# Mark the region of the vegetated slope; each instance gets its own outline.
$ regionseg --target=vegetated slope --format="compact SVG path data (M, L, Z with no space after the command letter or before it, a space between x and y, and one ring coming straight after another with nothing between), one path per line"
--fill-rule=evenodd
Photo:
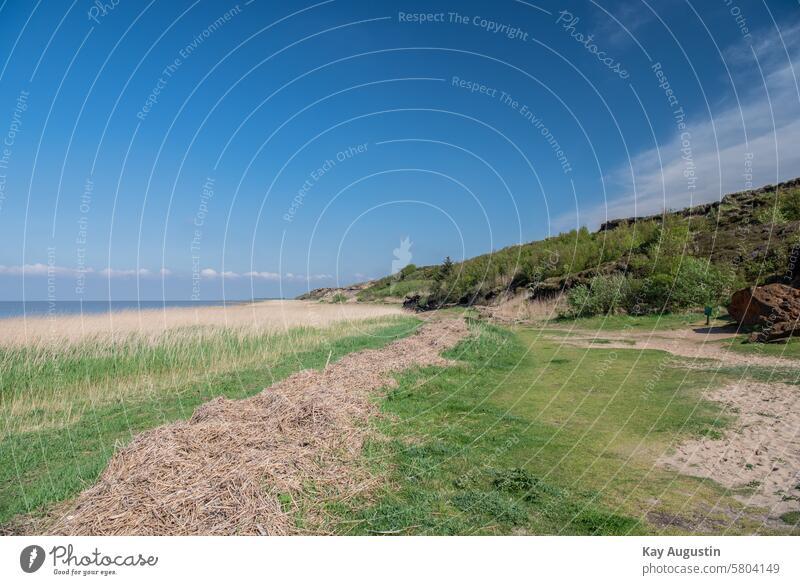
M581 285L588 291L595 284L599 290L598 276L610 289L626 291L614 296L615 302L631 305L623 308L645 312L676 309L687 303L697 305L725 302L732 291L748 285L779 280L788 282L795 278L793 247L800 241L800 182L800 178L773 186L727 195L720 201L646 217L611 220L594 233L584 227L543 240L512 246L460 262L418 268L411 265L396 274L372 282L357 292L357 300L376 301L407 297L409 304L422 308L433 308L453 304L468 305L485 303L502 295L526 290L530 298L548 297ZM689 283L690 290L675 290L675 282Z

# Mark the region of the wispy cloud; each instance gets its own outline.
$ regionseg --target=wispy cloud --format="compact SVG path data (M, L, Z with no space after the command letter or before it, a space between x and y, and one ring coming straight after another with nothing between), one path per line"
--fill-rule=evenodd
M274 272L247 272L244 276L249 278L269 280L274 281L279 281L281 278L281 274Z
M325 273L307 275L288 272L283 275L277 272L261 271L252 271L244 273L240 273L232 271L220 271L210 268L205 268L200 271L201 277L211 279L221 278L232 279L245 278L272 281L304 281L309 280L314 281L334 279L332 275Z
M138 269L124 269L106 268L98 270L91 267L77 268L39 263L16 265L8 266L0 265L0 275L39 276L60 276L77 277L81 275L115 279L120 278L130 278L134 277L147 278L172 275L172 271L165 268L156 271L144 268Z
M639 29L654 21L656 17L645 5L637 2L615 4L614 9L606 8L611 17L602 10L598 9L594 20L597 39L607 40L616 45L621 45L633 42L631 35L636 37Z
M59 275L67 275L71 276L78 275L81 271L76 269L40 263L34 263L15 266L10 266L0 265L0 275L25 275L36 276ZM91 273L95 271L90 268L83 271L85 273Z
M150 277L155 274L148 269L143 268L139 269L121 269L105 268L99 272L100 275L107 278L128 278L137 276L142 277Z
M722 195L792 178L800 174L800 103L796 75L800 72L792 67L800 53L800 21L782 29L780 36L774 29L755 36L761 40L750 51L749 61L745 58L741 47L727 50L726 55L731 55L729 65L740 92L741 108L735 102L722 107L712 119L688 120L689 141L695 176L693 183L687 175L686 142L678 132L665 142L639 153L606 175L610 196L607 204L580 210L580 223L595 227L605 219L651 214L719 199ZM575 227L576 217L572 214L556 219L560 228ZM749 85L742 83L745 78L751 80Z
M82 274L97 277L116 279L175 277L189 277L188 273L175 273L172 269L164 268L153 270L145 268L133 269L126 269L106 268L99 270L89 267L81 269L38 263L11 266L0 265L0 275L17 276L67 276L76 277ZM209 279L251 279L269 281L318 281L334 279L333 275L326 273L320 273L307 275L288 272L282 275L276 272L264 271L251 271L243 273L232 271L218 271L212 268L204 268L199 273L202 278Z

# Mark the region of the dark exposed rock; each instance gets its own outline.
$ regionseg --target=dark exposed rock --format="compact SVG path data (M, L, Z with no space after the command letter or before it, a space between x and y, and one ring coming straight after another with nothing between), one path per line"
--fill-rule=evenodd
M622 261L614 261L604 263L599 266L561 277L552 277L527 285L530 291L530 299L545 299L554 297L576 286L583 285L590 286L594 278L601 275L624 274L628 271L628 265Z
M728 309L729 314L741 325L754 326L760 326L761 330L752 334L750 341L766 342L784 338L794 335L800 315L800 290L784 284L774 283L767 285L742 289L733 294Z
M417 294L411 295L406 297L403 302L403 308L416 311L420 310L421 295Z

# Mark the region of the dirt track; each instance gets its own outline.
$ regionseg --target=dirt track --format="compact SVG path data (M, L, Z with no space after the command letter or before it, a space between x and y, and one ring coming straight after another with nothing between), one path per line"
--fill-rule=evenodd
M739 353L725 349L723 341L732 338L733 334L729 331L718 331L700 332L690 329L681 330L631 331L621 335L612 331L596 331L570 330L567 335L547 337L551 340L584 347L642 350L662 350L677 356L698 360L716 360L722 362L727 366L757 366L771 368L800 368L800 361L787 358L754 354ZM597 340L602 340L600 344L592 343Z
M321 371L304 370L248 399L235 401L219 398L199 407L190 420L173 423L141 434L114 455L97 484L80 494L70 510L46 531L74 535L123 535L290 534L300 532L295 521L303 495L312 490L317 499L348 497L370 487L373 480L358 463L370 416L375 414L374 391L393 382L391 374L412 367L448 364L439 353L456 345L469 332L463 320L435 318L413 335L379 349L352 353ZM317 510L304 510L305 521L315 524Z

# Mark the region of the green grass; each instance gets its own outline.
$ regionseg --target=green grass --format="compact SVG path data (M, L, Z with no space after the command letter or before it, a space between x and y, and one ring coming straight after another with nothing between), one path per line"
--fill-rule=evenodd
M124 344L107 355L75 347L53 352L49 363L32 350L3 350L3 407L4 433L0 441L0 525L21 513L44 513L50 505L69 499L94 482L115 450L141 431L190 416L196 407L214 397L245 398L301 369L320 367L350 352L380 347L411 332L420 321L412 318L392 318L362 323L356 327L341 325L320 330L308 329L242 338L223 330L198 337L167 339L156 345ZM147 388L131 388L132 377ZM29 402L38 406L24 406Z
M789 359L800 359L800 339L792 338L780 343L751 343L747 342L748 335L739 335L733 340L721 342L726 349L745 354L754 355L760 355L774 357L781 357Z
M791 525L796 525L794 526L800 525L800 511L791 511L793 512L788 512L781 515L781 520L785 523Z
M430 285L430 281L424 280L391 280L378 286L371 287L362 291L358 295L358 299L365 302L384 299L385 298L401 298L413 293L417 293L427 291Z
M727 423L716 404L700 399L701 390L712 381L708 373L670 367L663 352L570 348L540 339L536 331L509 331L482 324L472 324L477 335L447 354L460 365L405 373L381 403L387 416L378 423L379 437L364 450L376 473L387 476L386 486L364 500L332 505L332 530L350 534L632 534L687 532L704 522L729 533L764 530L743 516L734 527L721 510L741 510L729 492L711 481L679 475L653 464L674 439L718 435Z

